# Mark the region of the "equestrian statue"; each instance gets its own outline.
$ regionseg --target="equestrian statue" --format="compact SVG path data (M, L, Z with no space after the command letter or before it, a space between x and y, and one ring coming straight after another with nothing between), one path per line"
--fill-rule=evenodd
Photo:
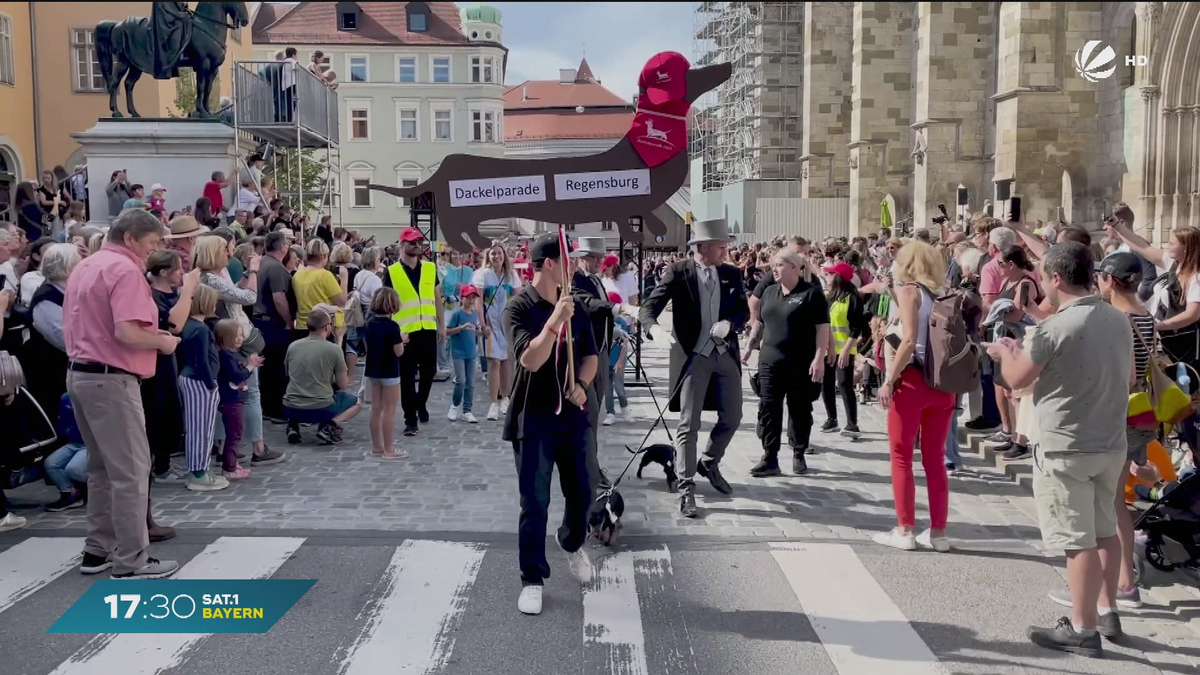
M117 102L117 90L123 79L128 112L133 117L141 117L134 105L133 90L142 73L148 73L158 80L178 79L181 68L190 68L195 72L196 88L195 109L188 114L193 118L211 118L215 116L209 109L212 87L226 56L226 41L228 30L244 27L250 23L246 2L197 2L195 10L189 9L187 2L153 2L150 18L131 17L119 22L107 21L98 23L95 30L97 57L110 99L110 109L114 118L123 117Z

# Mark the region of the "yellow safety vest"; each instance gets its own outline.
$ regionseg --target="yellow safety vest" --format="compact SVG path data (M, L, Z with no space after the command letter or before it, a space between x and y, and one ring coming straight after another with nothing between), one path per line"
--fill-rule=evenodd
M435 305L436 267L433 262L422 261L419 289L414 289L402 262L398 262L389 267L389 273L394 290L398 293L400 301L400 310L391 317L400 327L403 334L423 330L437 330L436 312Z
M834 338L836 351L839 355L850 337L850 329L848 315L850 301L848 296L831 304L829 309L830 325ZM850 353L855 356L857 352L855 347Z

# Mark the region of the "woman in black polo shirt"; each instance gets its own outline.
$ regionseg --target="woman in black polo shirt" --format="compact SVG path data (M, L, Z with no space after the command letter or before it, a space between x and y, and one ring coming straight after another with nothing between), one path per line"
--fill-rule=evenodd
M779 476L778 454L781 442L783 404L786 398L789 416L789 439L793 446L793 471L799 475L808 471L805 456L812 425L812 403L819 395L825 368L824 362L829 342L829 307L820 285L809 278L807 260L790 249L782 249L772 258L772 273L777 282L764 290L761 298L760 313L763 330L758 373L760 401L758 423L764 454L762 460L750 470L753 477Z

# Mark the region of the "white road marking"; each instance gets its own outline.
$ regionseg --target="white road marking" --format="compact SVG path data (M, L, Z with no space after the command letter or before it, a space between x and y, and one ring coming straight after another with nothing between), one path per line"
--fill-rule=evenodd
M670 567L669 551L665 548L639 552L621 552L597 558L592 582L585 587L583 593L583 632L585 655L590 650L601 649L598 664L601 672L617 675L649 675L642 618L635 580L635 564L643 574L665 574Z
M485 550L478 544L414 540L406 540L395 552L386 572L379 601L366 609L368 622L341 665L339 675L426 674L444 669L452 653L456 632L461 625L469 593L478 574Z
M0 613L48 584L78 564L84 541L76 538L36 537L24 540L0 553Z
M908 620L862 563L851 547L841 544L771 543L772 554L795 594L839 675L930 675L948 673L912 627ZM830 571L837 571L837 581L831 581Z
M155 675L182 664L190 651L211 634L134 634L101 635L80 649L54 671L52 675ZM270 577L303 543L305 538L263 537L221 537L185 565L171 578L183 580L224 579L254 579Z

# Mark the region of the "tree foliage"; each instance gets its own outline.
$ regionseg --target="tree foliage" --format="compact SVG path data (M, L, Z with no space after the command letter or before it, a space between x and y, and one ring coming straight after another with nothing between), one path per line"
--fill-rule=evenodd
M321 209L326 181L326 159L318 156L310 149L298 150L294 148L277 148L272 162L265 173L274 179L279 196L301 213L310 215ZM297 158L299 158L299 174L297 177ZM301 201L301 191L304 197Z
M176 111L168 110L167 115L172 118L188 118L195 108L197 94L195 72L189 68L180 69L180 76L174 80L175 88L175 96L174 103ZM214 82L209 103L209 109L215 111L220 108L219 80Z

